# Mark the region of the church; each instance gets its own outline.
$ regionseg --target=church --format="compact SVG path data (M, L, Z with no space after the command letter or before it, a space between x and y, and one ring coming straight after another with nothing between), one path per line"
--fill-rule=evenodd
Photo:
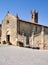
M31 11L30 14L31 19L30 22L25 20L20 19L17 14L16 16L13 15L9 12L8 12L2 22L2 24L0 24L0 43L3 44L3 41L6 42L6 45L9 41L12 45L18 45L26 47L28 46L31 47L39 47L41 49L48 49L48 26L45 26L38 23L38 13L35 9L34 11ZM19 43L21 44L18 44Z

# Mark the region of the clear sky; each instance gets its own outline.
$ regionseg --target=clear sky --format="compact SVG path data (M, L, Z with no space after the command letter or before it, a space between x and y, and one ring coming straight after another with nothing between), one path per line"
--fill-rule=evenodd
M14 15L16 15L17 12L19 17L20 18L24 20L30 21L30 11L36 9L37 10L39 14L38 13L39 18L38 16L39 20L38 18L39 23L43 25L47 25L48 27L48 0L0 0L0 24L6 15L7 14L7 10L8 11Z

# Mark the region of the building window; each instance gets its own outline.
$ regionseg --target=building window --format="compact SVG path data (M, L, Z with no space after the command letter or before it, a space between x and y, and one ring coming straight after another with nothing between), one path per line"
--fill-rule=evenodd
M36 27L36 34L37 32L37 25Z
M9 24L9 20L7 20L7 24Z
M37 34L37 25L35 28L34 34Z
M33 19L33 15L32 13L32 17Z
M29 35L27 33L26 38L26 43L28 46L29 42Z

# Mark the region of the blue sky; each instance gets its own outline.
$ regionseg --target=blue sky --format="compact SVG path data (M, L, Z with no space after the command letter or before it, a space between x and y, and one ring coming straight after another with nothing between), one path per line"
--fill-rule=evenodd
M38 16L39 20L38 18L39 23L43 25L47 25L48 27L48 0L0 0L0 24L6 15L7 14L7 10L8 11L14 15L16 15L18 13L19 18L23 19L24 20L30 21L30 11L36 9L37 10L39 14L38 13L39 18Z

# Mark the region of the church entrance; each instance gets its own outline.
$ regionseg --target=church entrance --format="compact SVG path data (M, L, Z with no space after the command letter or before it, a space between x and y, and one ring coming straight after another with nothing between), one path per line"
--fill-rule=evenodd
M10 35L7 35L7 42L10 42Z
M10 42L10 31L7 31L6 34L6 41L9 42Z

